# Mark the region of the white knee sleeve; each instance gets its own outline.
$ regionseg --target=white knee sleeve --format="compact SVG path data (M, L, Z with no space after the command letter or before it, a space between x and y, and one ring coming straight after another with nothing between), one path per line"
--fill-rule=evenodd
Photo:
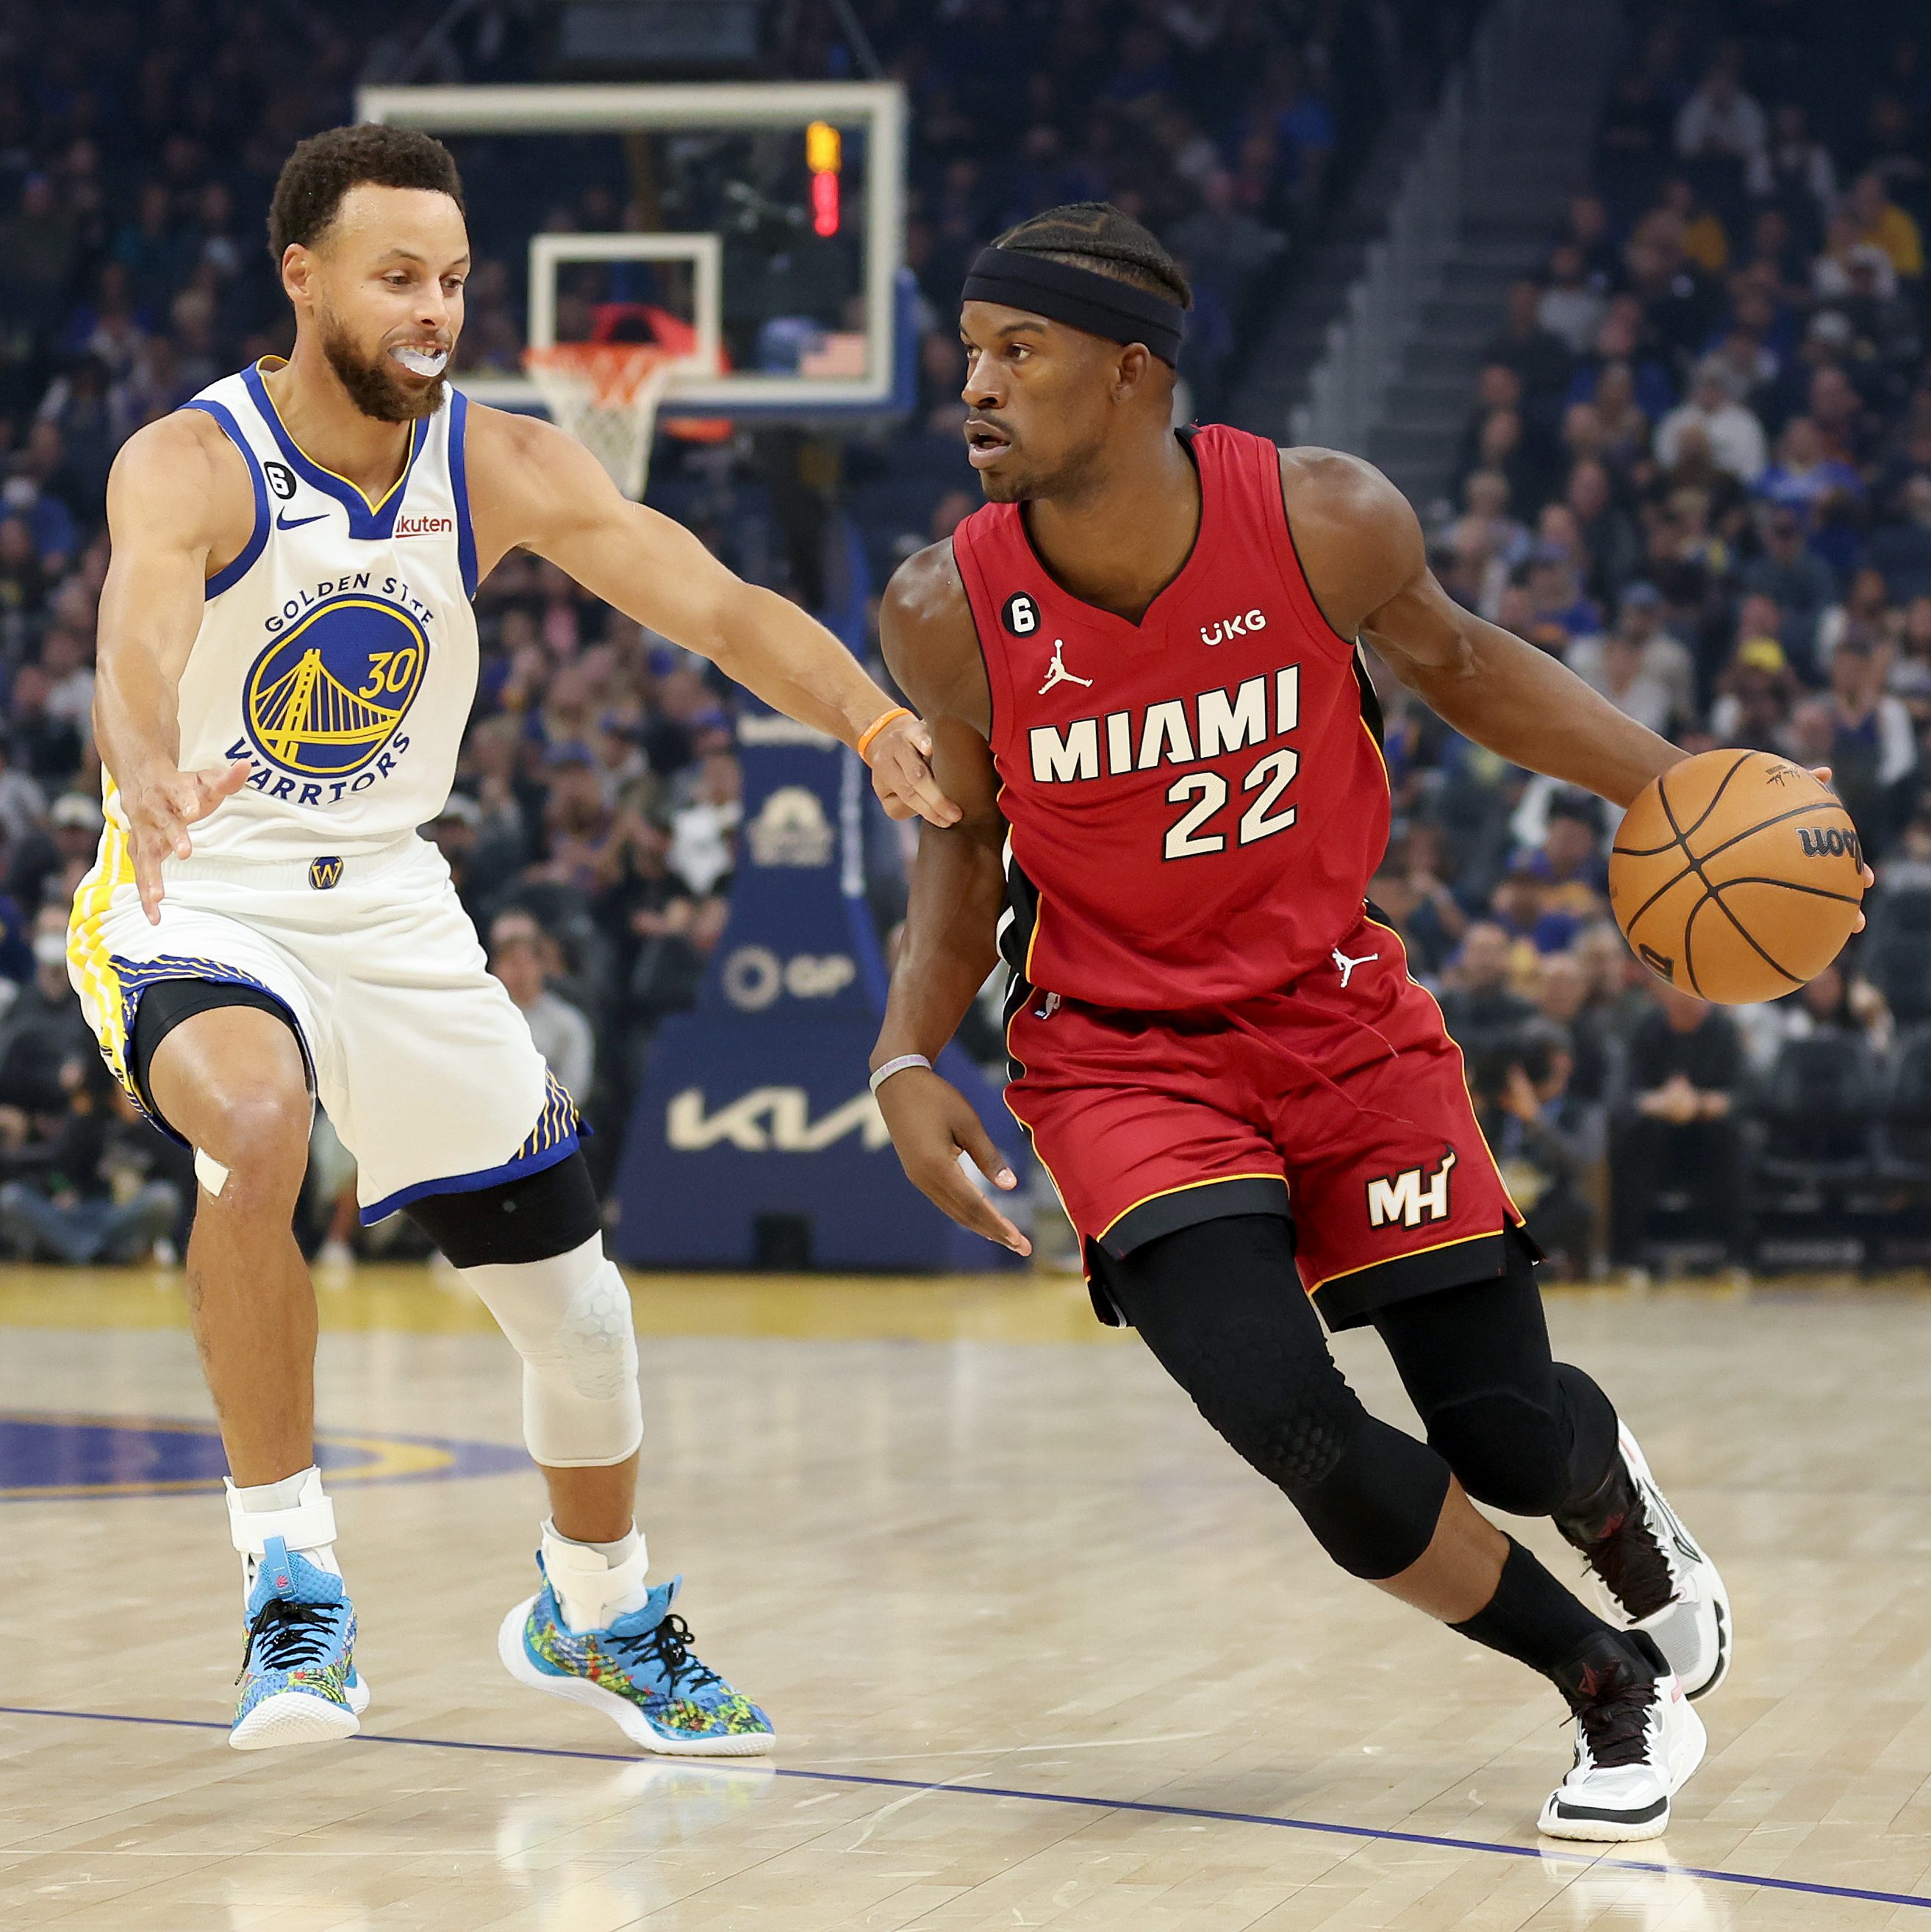
M637 1355L629 1295L618 1270L604 1255L601 1234L565 1254L539 1262L484 1265L460 1270L523 1359L523 1409L525 1443L537 1462L553 1467L602 1467L621 1462L638 1450L643 1434Z

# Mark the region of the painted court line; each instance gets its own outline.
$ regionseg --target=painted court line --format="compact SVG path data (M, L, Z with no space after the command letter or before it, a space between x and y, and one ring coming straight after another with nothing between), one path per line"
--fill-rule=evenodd
M1117 1811L1191 1820L1242 1824L1373 1842L1419 1846L1526 1859L1568 1858L1599 1870L1660 1876L1681 1876L1731 1886L1931 1910L1931 1897L1639 1859L1595 1856L1566 1844L1556 1850L1426 1834L1153 1802L782 1766L759 1768L741 1760L667 1757L364 1732L349 1742L624 1765L656 1762L718 1771L758 1772L760 1776L912 1793L1004 1798L1100 1811ZM0 1706L0 1714L226 1732L226 1722L56 1708Z

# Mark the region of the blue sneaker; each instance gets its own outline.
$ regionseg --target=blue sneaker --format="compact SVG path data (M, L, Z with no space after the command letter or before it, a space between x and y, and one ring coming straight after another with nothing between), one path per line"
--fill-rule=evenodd
M499 1655L513 1677L530 1687L603 1711L634 1741L651 1752L680 1756L749 1756L769 1751L775 1737L766 1714L691 1654L689 1628L670 1609L681 1587L681 1576L651 1590L646 1604L600 1630L578 1633L568 1629L547 1576L539 1592L511 1610L499 1629Z
M229 1742L236 1750L251 1750L343 1738L355 1733L371 1694L353 1666L355 1618L340 1577L289 1551L281 1538L268 1538L248 1601L247 1645L238 1682L242 1690Z

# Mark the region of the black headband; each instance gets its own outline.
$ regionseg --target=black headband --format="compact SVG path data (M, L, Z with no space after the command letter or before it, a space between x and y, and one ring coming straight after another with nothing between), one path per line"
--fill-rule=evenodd
M1029 253L989 247L979 252L966 278L961 300L988 302L1026 310L1119 343L1140 343L1168 364L1177 367L1184 332L1184 310L1177 302L1107 275Z

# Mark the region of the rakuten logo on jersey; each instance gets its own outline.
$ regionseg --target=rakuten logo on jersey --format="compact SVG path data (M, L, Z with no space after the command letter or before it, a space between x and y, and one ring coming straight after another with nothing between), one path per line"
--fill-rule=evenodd
M400 513L396 520L393 532L397 538L451 534L455 528L453 520L447 516L410 515Z

